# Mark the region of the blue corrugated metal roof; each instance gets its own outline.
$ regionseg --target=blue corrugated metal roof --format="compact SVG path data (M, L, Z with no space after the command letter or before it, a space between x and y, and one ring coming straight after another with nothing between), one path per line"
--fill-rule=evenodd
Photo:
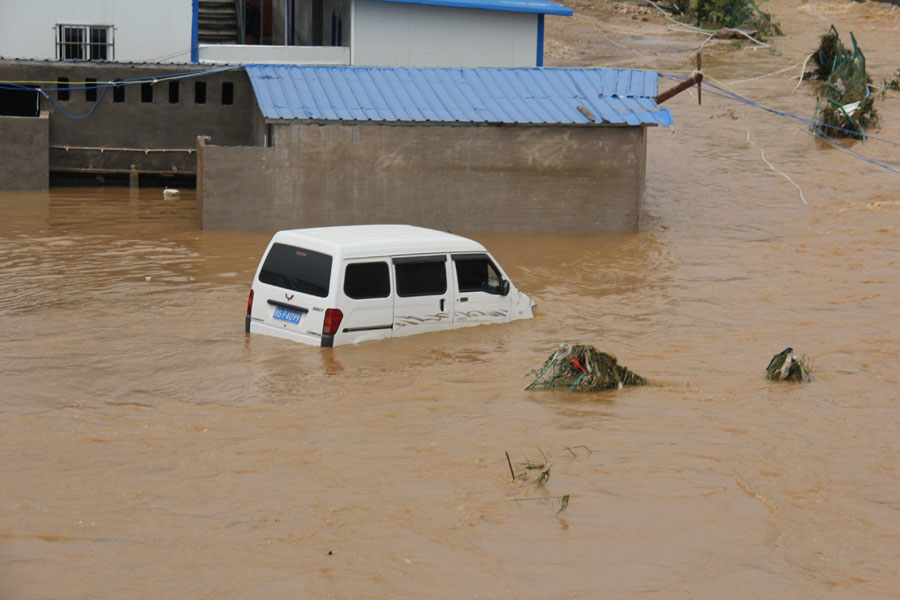
M325 67L281 65L253 65L246 67L263 116L268 119L330 120L343 121L557 124L591 124L591 120L579 107L596 118L594 123L671 125L673 121L668 109L661 109L653 99L657 93L657 72L615 69L494 68L466 69L432 68Z
M571 16L573 12L571 8L546 0L376 0L379 1L463 8L513 12L519 12Z

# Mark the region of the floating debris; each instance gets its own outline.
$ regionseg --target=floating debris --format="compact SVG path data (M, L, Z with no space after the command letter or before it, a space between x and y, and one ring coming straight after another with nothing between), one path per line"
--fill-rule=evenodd
M626 386L646 385L647 381L642 377L630 371L625 367L618 364L615 357L597 350L593 346L577 344L569 346L563 342L547 360L539 371L531 371L538 376L525 389L539 388L548 389L565 387L569 391L589 392L616 389Z
M754 38L775 35L784 35L779 23L765 1L759 4L754 0L674 0L675 6L688 20L692 21L698 26L709 26L720 28L719 32L710 32L716 37Z
M829 31L821 36L818 50L812 56L814 69L804 74L805 78L819 80L819 98L813 118L813 128L829 136L838 137L855 137L864 138L865 129L875 125L879 119L874 107L875 95L870 93L871 78L866 74L866 60L851 31L852 51L845 48L833 24Z
M897 69L896 77L890 80L885 80L883 88L887 90L900 91L900 69Z
M766 375L767 379L775 381L786 381L799 382L810 381L809 370L806 360L795 356L791 347L789 347L772 357L766 369Z
M558 515L567 509L569 502L570 494L559 496L528 497L514 498L510 498L508 499L516 502L529 501L537 501L560 500L559 507L555 515Z

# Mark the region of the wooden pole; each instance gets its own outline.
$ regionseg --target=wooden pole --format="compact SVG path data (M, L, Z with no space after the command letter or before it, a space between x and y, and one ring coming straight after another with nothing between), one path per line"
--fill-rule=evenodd
M658 105L669 99L681 92L695 85L698 87L698 105L701 99L700 93L700 85L703 79L701 68L701 58L698 52L697 59L697 70L690 78L674 87L658 95L654 99Z
M702 55L698 51L697 58L697 72L700 76L700 78L697 82L698 101L698 105L702 105L702 90L701 86L702 80Z
M508 463L512 478L512 481L515 482L516 480L515 474L513 468L511 464L511 461L507 450L506 452L505 452Z

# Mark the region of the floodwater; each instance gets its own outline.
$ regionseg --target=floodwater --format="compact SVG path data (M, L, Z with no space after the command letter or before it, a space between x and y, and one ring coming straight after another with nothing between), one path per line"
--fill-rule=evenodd
M270 234L199 231L193 191L165 201L159 189L56 188L47 193L0 193L0 599L115 598L895 598L900 596L900 303L900 176L818 142L787 120L704 92L702 106L687 92L669 102L677 125L652 131L641 233L618 236L472 234L494 252L518 286L538 301L537 319L324 350L244 333L243 317L252 273ZM831 22L856 34L876 82L900 68L900 9L874 3L774 5L789 35L775 40L776 49L705 48L706 72L768 106L810 117L816 101L806 85L791 94L799 69L740 83L801 62ZM523 391L529 376L562 341L594 344L655 384L597 395ZM813 363L813 380L806 385L774 384L762 377L768 359L788 345ZM553 463L547 484L512 482L505 451L518 471L529 461ZM879 137L900 141L900 99L890 96L876 105L884 120ZM852 149L900 169L899 147L871 140ZM660 70L690 70L688 51L660 56ZM651 23L647 36L679 36Z

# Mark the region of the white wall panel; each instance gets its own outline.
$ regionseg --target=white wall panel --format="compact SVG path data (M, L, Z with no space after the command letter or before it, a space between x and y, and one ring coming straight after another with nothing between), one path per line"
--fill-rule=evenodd
M28 2L13 0L0 0L0 57L9 58L52 60L56 57L56 39L55 24L82 25L110 25L114 27L115 60L121 62L159 61L164 62L189 62L193 14L191 0L35 0ZM180 52L176 57L162 58Z
M350 48L345 46L337 47L290 46L207 44L201 44L199 48L199 62L205 64L288 64L311 65L341 66L350 65Z
M385 66L452 67L536 67L538 14L520 13L407 4L369 0L355 0L353 63L359 65Z

